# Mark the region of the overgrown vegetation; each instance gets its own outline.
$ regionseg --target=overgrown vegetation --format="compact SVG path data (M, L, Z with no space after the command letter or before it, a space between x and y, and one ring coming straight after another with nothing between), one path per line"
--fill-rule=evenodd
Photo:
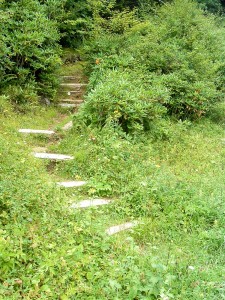
M15 131L20 127L28 127L48 128L51 117L58 118L54 110L47 108L22 116L17 116L8 105L6 100L2 99L1 130L1 183L0 187L1 223L1 273L0 277L1 283L0 294L3 299L117 299L205 299L209 300L223 298L224 290L223 280L224 240L224 205L223 201L224 179L224 147L220 140L224 132L223 124L224 107L220 106L214 113L217 124L206 119L194 124L187 122L166 122L160 140L148 139L136 142L127 136L122 138L115 131L79 128L75 129L56 145L50 145L50 150L74 155L75 161L57 164L54 170L55 178L88 179L88 185L82 189L64 192L55 186L53 177L48 175L45 170L46 163L35 161L30 154L32 147L46 145L46 139L34 137L23 137ZM111 206L83 211L72 211L68 209L69 203L91 197L109 197L116 200ZM132 233L119 234L117 238L108 238L104 231L108 226L134 219L141 221L141 225Z
M133 132L134 126L144 129L149 129L155 120L152 109L158 111L155 117L159 118L159 112L167 111L167 115L173 115L181 119L196 119L202 117L217 102L223 100L223 79L225 50L224 45L224 29L217 26L214 17L205 15L194 2L177 0L172 3L164 6L158 10L157 16L153 16L143 22L138 21L130 12L124 12L113 15L108 21L104 20L99 28L98 32L90 42L86 52L92 68L90 80L92 89L88 95L81 114L81 119L99 126L111 123L114 127L116 122L127 132ZM133 98L133 102L128 100L129 98ZM148 107L152 107L150 112Z
M17 104L21 103L37 102L37 95L53 99L58 83L54 75L60 64L61 46L78 47L88 40L92 43L101 44L100 54L103 54L106 47L110 51L110 44L106 37L108 31L113 35L124 34L123 38L127 41L125 48L132 53L139 50L134 47L130 50L129 41L141 46L143 29L133 26L139 22L134 15L144 18L150 14L156 14L161 1L116 1L80 0L75 2L70 0L57 0L7 1L3 0L0 4L1 27L0 38L1 51L0 56L0 88L1 92L10 95L11 100ZM154 46L156 52L166 48L167 64L170 56L186 47L198 47L202 41L201 48L195 48L197 53L203 50L202 57L195 58L199 64L208 54L207 63L213 58L209 51L217 58L217 54L221 51L220 46L217 52L205 45L203 41L208 41L212 47L213 42L210 35L217 35L212 19L207 26L207 18L200 18L200 14L193 5L189 9L189 18L181 14L178 19L186 27L180 27L178 31L167 37L166 31L172 22L175 31L180 26L172 21L179 15L179 9L173 11L171 18L166 7L162 9L167 15L166 20L163 21L164 27L157 21L152 19L147 30L148 47ZM213 11L222 13L223 2L218 1L213 3L208 1L199 1L203 8L207 7ZM188 63L196 64L196 60L189 62L190 58L186 57L186 53L182 53L183 57L178 60L187 59ZM132 36L127 36L132 26L137 33ZM142 62L135 54L136 65ZM191 9L195 21L191 24ZM179 37L183 40L182 44L175 40ZM187 36L188 41L184 40L190 26L190 32ZM165 60L165 55L160 54L160 59ZM113 48L115 50L120 46L116 43ZM157 45L159 41L157 39L158 33L161 45ZM145 23L141 23L143 28L148 25ZM156 70L161 66L155 64ZM99 40L94 38L98 33ZM117 53L123 56L118 48ZM144 62L149 59L143 56ZM156 31L157 26L162 29ZM151 32L152 25L155 31ZM181 74L176 74L180 79ZM161 20L164 14L161 12ZM189 80L186 76L183 80ZM173 78L169 82L177 79ZM23 98L23 94L28 95ZM172 41L172 45L168 45Z
M1 46L0 69L0 87L3 92L6 88L8 90L4 92L9 94L12 101L18 104L25 102L32 102L37 100L36 93L52 96L57 85L57 81L54 75L55 70L60 64L60 48L58 44L59 39L59 35L56 22L48 19L45 11L44 6L40 5L38 1L34 0L30 1L24 0L17 2L5 2L1 3L1 35L0 40Z
M199 9L194 1L157 1L99 1L23 0L19 1L1 1L1 58L0 65L1 93L0 99L0 299L14 300L21 299L68 299L193 300L216 300L224 298L225 219L224 192L224 73L224 29L220 20ZM84 80L82 65L87 66L86 71L89 77L89 84L85 102L79 113L73 116L74 126L67 134L60 129L72 116L66 117L55 108L35 105L40 96L54 97L57 75L75 75ZM32 154L34 147L48 147L48 151L73 155L74 161L49 163L35 159ZM82 210L71 210L70 204L81 200L105 197L114 200L110 205ZM109 237L105 231L109 226L135 220L141 222L135 229ZM56 134L53 138L24 136L17 132L19 128L55 129ZM57 186L56 181L73 180L87 180L87 184L81 188L66 190ZM66 65L55 73L60 63L61 49L59 45L75 47L83 42L83 46L78 50L64 50ZM201 1L214 11L221 13L222 2ZM78 54L87 61L83 64L68 64L77 60ZM26 104L29 109L24 110L18 104Z

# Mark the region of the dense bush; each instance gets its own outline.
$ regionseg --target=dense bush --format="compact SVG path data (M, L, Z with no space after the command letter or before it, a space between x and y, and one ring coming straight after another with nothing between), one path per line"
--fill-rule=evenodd
M0 56L0 88L3 89L10 85L18 85L22 88L26 85L33 87L33 91L45 94L51 96L56 85L55 78L50 76L60 64L60 48L58 44L59 36L58 30L55 21L49 20L45 11L45 7L35 0L23 0L19 2L5 3L1 3L1 23L0 42L2 46Z
M222 39L224 35L216 26L213 18L204 16L204 15L193 2L176 0L173 4L163 6L160 10L158 16L150 26L148 34L142 40L134 50L137 58L140 64L145 64L148 71L155 73L155 79L168 89L170 100L163 101L169 112L177 115L182 118L190 116L195 118L200 116L206 112L215 101L219 99L220 95L218 89L217 80L220 75L220 69L223 64L224 50L224 44Z
M162 116L165 111L164 107L157 102L158 98L163 95L158 95L156 90L155 93L148 89L148 85L143 85L142 80L138 78L139 74L134 72L129 74L128 72L115 70L113 71L108 70L101 79L95 89L88 94L82 113L82 120L89 124L93 123L99 126L111 125L113 126L120 125L125 132L136 132L148 129L152 120Z
M138 103L140 98L147 99L152 103L151 110L154 110L154 105L166 107L168 114L183 119L189 118L195 119L204 115L216 101L222 100L222 92L225 49L223 40L224 30L216 25L214 17L205 15L203 11L199 9L195 2L176 0L172 3L162 6L158 11L156 16L148 16L148 20L143 22L137 21L136 17L128 12L123 12L124 18L117 23L118 13L108 19L108 25L103 24L101 35L90 42L87 46L87 57L90 63L92 92L88 95L82 114L91 113L91 117L87 117L88 121L94 123L105 114L107 119L115 119L114 113L116 106L113 95L119 99L117 92L123 94L124 102L130 103L129 98L136 97ZM142 113L133 119L133 109L126 118L143 125ZM126 77L126 87L121 89L120 81L124 80L124 73L135 73L136 76ZM145 122L154 120L154 114L145 111ZM99 107L104 110L104 114L99 114ZM117 24L124 30L117 31ZM112 74L117 74L117 78L111 79ZM132 128L131 123L125 132ZM103 126L106 122L100 122ZM107 91L110 96L107 98ZM126 26L127 22L131 26ZM121 126L123 122L119 122Z
M199 4L204 8L205 8L209 11L213 13L223 13L224 11L225 2L220 0L198 0Z

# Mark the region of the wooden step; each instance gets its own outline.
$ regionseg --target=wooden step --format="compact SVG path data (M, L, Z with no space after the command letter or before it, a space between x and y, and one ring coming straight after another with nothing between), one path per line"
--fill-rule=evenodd
M47 153L43 153L38 152L34 153L34 155L36 158L46 159L55 160L70 160L74 159L74 157L67 155L59 154Z
M68 181L64 182L57 182L57 184L63 187L70 188L75 187L79 187L84 185L87 183L84 181Z
M55 132L50 130L44 130L28 129L20 129L17 131L21 133L32 134L43 134L50 135L55 134Z
M91 199L87 200L84 200L78 203L75 203L70 206L72 208L85 208L92 207L96 206L107 205L111 202L112 202L112 200L106 199Z
M112 235L118 233L118 232L130 229L138 225L140 223L137 221L132 221L134 222L130 222L118 225L113 226L107 229L106 232L108 235Z

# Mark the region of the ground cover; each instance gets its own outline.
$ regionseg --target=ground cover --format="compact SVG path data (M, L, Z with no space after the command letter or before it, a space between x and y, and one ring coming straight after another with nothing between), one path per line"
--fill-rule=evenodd
M141 247L143 256L157 257L156 261L162 264L174 280L169 289L176 299L217 299L224 296L223 262L224 258L224 193L224 146L221 141L224 134L223 122L217 124L206 118L195 123L187 122L174 122L168 121L164 138L157 140L149 138L141 142L115 137L115 133L104 131L99 132L92 129L71 132L57 147L74 154L75 160L68 163L64 170L58 170L64 176L78 176L89 181L83 191L92 196L113 197L117 199L114 204L109 219L112 224L116 216L122 219L138 219L144 224L136 229L132 236L136 244ZM140 296L136 299L151 299Z
M0 137L0 180L1 233L0 244L0 299L172 299L223 299L224 293L224 147L222 140L224 136L224 105L220 105L211 115L194 122L164 119L161 123L160 131L139 135L138 139L109 128L97 129L81 126L74 117L74 128L65 134L61 129L65 121L65 110L48 107L36 107L24 114L14 112L11 106L4 103L2 107ZM51 163L38 160L32 156L32 148L47 146L50 151L74 156L74 161ZM70 205L83 199L104 198L115 200L108 205L86 209L71 210ZM57 132L56 138L49 137L24 136L17 132L19 128L51 129ZM120 233L114 236L108 236L105 231L110 226L136 220L140 223L132 230ZM79 188L65 189L56 185L57 180L87 180L87 185Z

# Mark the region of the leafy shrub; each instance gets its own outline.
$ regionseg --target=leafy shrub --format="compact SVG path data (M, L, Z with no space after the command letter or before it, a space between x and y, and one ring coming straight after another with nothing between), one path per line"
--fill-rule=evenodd
M126 32L138 23L138 21L135 15L135 10L131 11L127 10L119 11L115 11L111 17L106 21L104 25L105 27L104 29L108 31L110 33L122 34Z
M92 123L102 127L106 125L119 125L125 132L130 133L147 130L151 121L161 117L165 110L157 101L157 94L154 95L151 90L148 90L147 86L143 85L141 80L137 80L138 74L129 74L125 71L121 72L116 70L106 72L97 85L94 90L89 93L86 99L82 112L82 118L88 125Z
M0 60L0 89L11 84L22 86L28 83L34 86L34 89L39 90L39 93L51 95L55 89L56 85L54 81L50 75L53 73L60 64L60 48L58 44L59 35L55 21L49 20L45 12L45 7L36 0L29 1L27 0L21 0L23 1L1 4L2 28L0 36L0 43L5 46L1 47Z
M224 1L216 0L196 0L199 2L200 6L209 11L213 13L222 13L224 10Z
M48 17L52 20L57 21L57 26L60 32L60 41L61 45L69 47L76 47L80 45L84 39L88 34L92 25L91 12L90 6L88 5L88 1L84 0L73 1L71 0L41 0L45 5L45 9Z
M7 96L8 99L17 111L24 112L34 108L35 105L37 105L39 97L38 97L36 89L34 84L32 83L28 83L21 86L15 85L11 85L7 88L4 91Z
M155 26L147 36L145 47L141 52L143 53L142 61L144 60L149 71L160 73L160 82L169 89L171 98L169 102L165 101L165 105L170 113L174 113L180 117L199 117L206 112L215 101L221 96L218 90L217 79L220 74L220 69L223 64L224 50L224 44L222 40L224 31L217 28L214 18L205 16L202 11L197 8L197 5L190 1L184 1L176 0L172 4L163 6L159 11L159 20L154 21ZM158 39L152 38L153 34L156 38L158 33ZM149 36L150 44L147 40Z
M157 16L148 16L148 21L132 23L134 25L120 32L116 31L109 35L113 17L108 21L108 25L102 23L102 34L87 44L87 57L90 63L91 77L90 82L93 89L90 97L94 97L94 93L98 91L98 83L105 74L112 74L107 70L116 70L122 73L139 72L136 78L126 80L133 86L143 86L141 93L151 93L152 99L157 99L154 104L165 106L169 115L174 115L180 119L190 118L195 119L202 117L212 106L216 102L222 99L225 50L223 41L224 29L218 27L213 16L206 16L204 12L198 8L197 4L188 0L175 0L170 4L166 4L158 9ZM105 94L98 94L98 101L103 103ZM115 91L119 82L115 79ZM88 118L95 123L95 117ZM132 87L129 92L133 93ZM113 111L113 101L111 110ZM93 88L97 85L97 89Z

